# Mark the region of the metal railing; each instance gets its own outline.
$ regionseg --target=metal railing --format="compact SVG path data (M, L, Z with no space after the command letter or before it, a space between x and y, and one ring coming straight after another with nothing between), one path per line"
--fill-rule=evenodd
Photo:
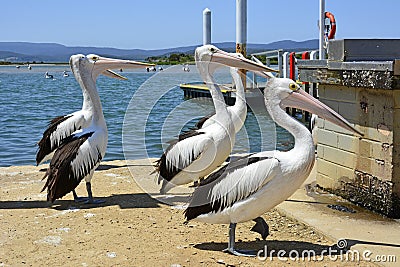
M303 54L305 52L309 52L310 56L310 59L317 59L318 51L320 50L310 50L291 52L285 51L282 49L277 49L279 50L274 50L262 52L255 53L251 54L251 56L252 60L256 61L258 60L254 60L254 57L257 56L261 55L266 57L266 61L265 64L266 66L270 66L271 59L277 59L278 67L279 72L278 77L290 77L290 72L295 70L296 67L290 65L290 60L289 58L291 53L299 54Z

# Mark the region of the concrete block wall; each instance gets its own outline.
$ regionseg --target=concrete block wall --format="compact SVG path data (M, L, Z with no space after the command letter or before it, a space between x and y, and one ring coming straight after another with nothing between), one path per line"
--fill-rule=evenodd
M339 195L353 202L394 218L400 218L400 62L399 55L400 39L345 39L328 41L328 58L317 60L297 60L299 80L317 85L320 99L352 123L365 135L361 138L350 133L337 126L323 120L318 120L317 141L318 158L317 163L317 183L324 189Z
M318 128L316 136L318 142L317 149L317 182L321 187L340 195L346 198L375 210L393 217L399 217L398 211L394 211L395 203L400 195L400 155L399 151L400 139L400 118L400 104L400 90L377 89L329 84L319 84L319 99L335 110L350 122L355 124L356 128L365 134L362 138L351 133L331 123L321 119L316 120Z

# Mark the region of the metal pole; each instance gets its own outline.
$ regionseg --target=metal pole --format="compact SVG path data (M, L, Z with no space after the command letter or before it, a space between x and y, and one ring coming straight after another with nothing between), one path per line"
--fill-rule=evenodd
M284 77L283 72L283 52L282 50L278 50L278 68L279 72L278 77Z
M203 11L203 45L211 44L211 10L207 8L206 7Z
M283 72L282 70L282 76L280 77L287 78L288 78L289 66L289 52L284 52L282 58L282 66L283 64L282 68Z
M246 56L247 31L247 0L236 0L236 53L240 53L244 56ZM245 90L246 92L247 88L246 75L246 70L242 70L240 71L244 74L243 77L244 77L243 82Z
M325 0L320 0L320 7L319 12L320 10L319 27L319 58L320 60L324 60L325 58L325 39L324 35L325 25Z
M236 52L243 54L245 57L246 55L247 31L247 0L237 0L236 5Z

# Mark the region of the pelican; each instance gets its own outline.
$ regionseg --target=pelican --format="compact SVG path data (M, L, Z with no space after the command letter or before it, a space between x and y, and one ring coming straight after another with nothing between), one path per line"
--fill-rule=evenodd
M36 164L38 165L52 158L54 150L60 145L62 140L70 135L77 130L87 127L91 123L93 112L93 105L86 83L83 82L84 79L88 79L86 72L82 72L80 62L85 56L80 54L71 56L69 62L72 72L82 89L83 97L83 102L82 109L73 113L54 118L50 121L47 129L45 130L41 139L38 143L38 150L36 156ZM126 78L110 70L105 70L102 74L109 77L125 80Z
M48 79L53 79L53 75L49 74L47 71L45 74L45 78Z
M245 90L244 85L246 82L246 78L244 75L242 82L242 79L234 81L236 89L235 104L227 107L228 112L234 124L235 133L239 132L244 124L246 118L247 112L247 107L245 95ZM196 123L195 127L199 129L206 127L213 123L214 123L215 113L206 116L202 118ZM239 57L243 57L244 56L238 53L234 53ZM239 79L239 75L232 75L233 78L238 77ZM238 74L241 75L241 73Z
M255 256L247 252L235 250L235 230L236 224L254 219L290 197L301 185L310 173L315 161L315 152L312 137L308 129L285 112L286 107L292 107L306 110L357 134L363 135L351 126L345 119L327 106L305 92L292 79L270 77L265 90L265 105L271 117L277 124L286 129L294 136L295 142L294 148L288 152L276 151L266 151L248 155L226 165L203 180L193 193L191 200L184 214L187 221L192 220L210 223L229 224L229 238L227 251L235 255Z
M88 196L87 203L99 203L100 201L93 200L91 186L90 182L94 172L105 154L108 139L106 122L103 115L101 102L96 87L96 79L101 74L115 78L127 79L108 69L125 68L135 68L152 65L133 61L108 58L92 54L86 56L80 54L71 56L70 61L71 68L75 76L82 89L84 98L82 110L76 112L66 116L62 116L52 120L49 127L45 132L42 139L38 142L40 148L37 157L37 162L40 162L45 156L54 152L44 178L48 177L42 191L47 188L47 200L52 202L72 191L76 201L82 200L75 194L75 189L81 180L85 179Z
M67 71L63 71L63 77L69 77L69 73L68 75Z
M231 116L228 111L222 94L219 88L213 80L212 74L218 66L210 63L219 63L228 66L239 68L244 68L253 71L276 71L267 67L249 60L236 54L231 54L221 50L211 45L207 45L197 48L195 52L196 64L199 69L200 73L209 86L214 105L215 111L214 123L204 128L191 130L180 135L177 140L171 141L169 146L157 162L156 166L156 170L159 174L158 181L162 183L160 192L165 193L173 187L177 185L181 185L196 181L200 178L209 174L213 171L226 160L232 150L235 139L235 129ZM231 72L232 76L238 76L237 72ZM236 81L240 81L240 77L236 77Z

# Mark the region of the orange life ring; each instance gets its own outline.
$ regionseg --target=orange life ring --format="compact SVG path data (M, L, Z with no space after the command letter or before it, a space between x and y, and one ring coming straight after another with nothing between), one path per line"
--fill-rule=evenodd
M336 23L335 18L333 14L329 12L325 12L325 18L329 18L330 22L330 27L329 31L327 35L328 40L333 39L334 39L336 31Z

